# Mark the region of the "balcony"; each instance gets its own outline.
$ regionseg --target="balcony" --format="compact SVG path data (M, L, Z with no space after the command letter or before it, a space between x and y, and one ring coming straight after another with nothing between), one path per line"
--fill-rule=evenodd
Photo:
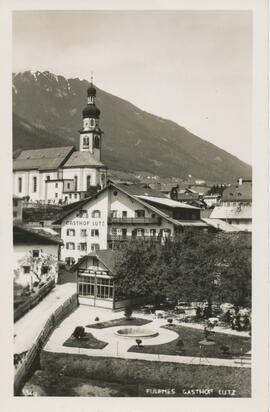
M132 217L134 218L126 217L114 217L110 216L112 217L108 217L108 224L121 224L125 225L129 224L132 225L136 225L140 224L141 225L145 225L152 224L161 225L161 218L160 216L152 217Z
M139 235L135 236L129 235L118 235L120 236L114 235L108 235L107 239L109 243L120 242L122 242L134 240L140 240L146 242L160 242L165 240L165 238L160 236L145 236Z

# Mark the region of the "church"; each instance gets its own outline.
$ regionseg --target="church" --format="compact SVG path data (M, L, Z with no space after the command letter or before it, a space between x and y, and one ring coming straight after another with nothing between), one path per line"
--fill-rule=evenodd
M99 122L100 116L100 111L96 105L96 89L91 78L91 83L87 90L87 106L83 109L82 114L83 123L80 132L79 150L75 150L75 146L58 147L30 150L23 150L13 163L13 195L21 198L25 198L31 202L41 201L42 203L63 204L76 202L105 187L107 179L107 167L101 162L102 132Z

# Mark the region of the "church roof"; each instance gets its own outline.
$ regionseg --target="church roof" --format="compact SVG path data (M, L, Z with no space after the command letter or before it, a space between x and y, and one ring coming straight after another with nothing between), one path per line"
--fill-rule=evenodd
M63 168L87 167L105 167L104 164L97 160L92 156L90 152L86 151L77 151L73 153L64 165Z
M73 146L68 146L64 147L57 147L40 149L28 150L23 150L17 158L13 162L13 171L26 170L55 170L62 166L62 165L67 159L75 149Z

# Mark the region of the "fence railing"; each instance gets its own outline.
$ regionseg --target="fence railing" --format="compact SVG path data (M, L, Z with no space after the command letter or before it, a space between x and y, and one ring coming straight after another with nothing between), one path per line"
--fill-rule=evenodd
M63 303L60 307L56 309L48 319L43 328L32 347L28 352L25 358L19 366L15 374L14 381L14 395L18 395L26 381L39 355L41 350L52 332L66 316L70 314L78 305L78 298L77 293L75 293Z
M19 319L28 311L36 305L37 305L39 301L43 299L44 296L48 294L51 289L55 287L55 280L53 279L47 283L43 286L36 292L32 295L28 297L27 301L19 305L14 311L14 322L15 322Z

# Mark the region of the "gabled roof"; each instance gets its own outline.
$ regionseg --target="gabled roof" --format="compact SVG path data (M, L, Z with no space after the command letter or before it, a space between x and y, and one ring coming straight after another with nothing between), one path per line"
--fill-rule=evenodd
M62 245L63 243L62 239L58 236L41 229L31 229L27 227L28 228L18 225L14 225L13 228L13 241L14 245L19 244L51 244Z
M56 170L61 167L75 149L73 146L67 146L65 147L59 147L49 148L30 150L26 150L22 151L18 157L13 161L13 171L26 170Z
M72 154L65 164L64 164L63 168L87 167L104 167L105 169L105 165L101 162L95 159L91 153L87 151L81 152L82 151L77 151L72 153Z
M92 252L78 260L78 262L74 265L73 265L71 270L73 271L79 268L82 263L88 259L88 257L96 257L108 270L112 275L114 271L115 261L115 251L108 249L104 250L100 250L93 252Z
M110 184L104 188L99 192L93 196L76 203L76 205L65 212L53 223L58 224L62 222L62 220L80 208L81 208L89 202L98 197L102 193L107 190L111 187L121 191L132 198L145 207L151 210L166 220L173 224L177 226L194 226L207 227L206 223L200 220L178 220L174 219L169 216L163 211L157 208L158 207L147 202L146 199L131 194L131 191L126 191L126 185L117 185L112 183L108 183ZM200 209L189 205L183 204L184 208ZM164 196L164 200L172 200L165 197ZM125 189L122 187L125 186ZM176 202L177 204L180 202Z
M130 184L120 183L112 183L115 185L120 189L129 194L135 196L148 196L167 199L167 197L159 191L151 188L147 184L143 183Z

